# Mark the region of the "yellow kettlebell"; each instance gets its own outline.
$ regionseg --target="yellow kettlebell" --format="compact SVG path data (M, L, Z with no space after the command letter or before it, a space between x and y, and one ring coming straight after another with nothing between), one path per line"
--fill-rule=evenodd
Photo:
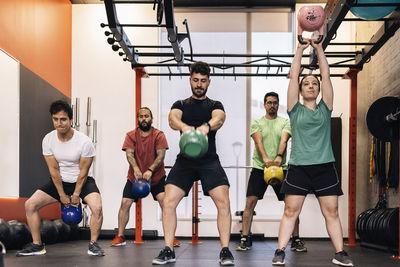
M271 166L267 168L265 166L264 171L264 179L267 184L270 185L274 186L279 184L283 181L284 177L284 175L282 167L275 166Z

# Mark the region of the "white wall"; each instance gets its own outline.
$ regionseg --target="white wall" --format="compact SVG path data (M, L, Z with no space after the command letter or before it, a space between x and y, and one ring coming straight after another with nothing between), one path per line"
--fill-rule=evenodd
M98 134L97 153L95 164L94 176L102 195L104 216L103 229L114 229L117 225L117 215L122 195L122 191L126 181L128 166L125 154L121 149L126 133L135 127L135 74L129 63L122 60L106 41L104 31L109 29L100 27L100 23L107 23L105 8L103 4L92 5L72 5L73 22L72 37L72 98L79 97L81 106L80 118L81 124L81 131L86 132L86 102L88 97L92 97L92 119L98 120ZM151 5L118 5L118 15L120 23L155 23L155 14ZM161 230L161 224L158 220L158 212L156 203L150 198L145 198L143 206L144 213L143 220L143 229L156 229ZM153 109L153 114L158 114L157 103L157 80L144 79L143 104ZM151 43L157 44L158 29L146 28L134 29L135 34L131 34L132 29L125 29L130 35L136 38L130 42L138 44ZM131 218L128 227L134 227L134 209L132 209Z
M2 140L0 149L1 151L0 164L1 176L0 197L19 197L19 62L0 49L0 97L1 101L0 110L0 114L2 114L2 125L0 133L0 140Z

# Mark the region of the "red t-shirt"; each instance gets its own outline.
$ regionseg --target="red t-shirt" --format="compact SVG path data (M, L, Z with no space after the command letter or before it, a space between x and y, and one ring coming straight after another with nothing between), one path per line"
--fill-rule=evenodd
M136 129L127 133L122 149L123 150L130 149L134 149L134 157L141 172L144 173L151 165L157 157L157 150L162 149L168 149L168 146L166 138L163 132L153 127L149 135L145 137L141 136L139 128ZM165 174L164 162L162 163L158 169L154 171L151 180L151 185L156 185ZM134 174L133 169L130 165L129 168L127 178L133 183Z

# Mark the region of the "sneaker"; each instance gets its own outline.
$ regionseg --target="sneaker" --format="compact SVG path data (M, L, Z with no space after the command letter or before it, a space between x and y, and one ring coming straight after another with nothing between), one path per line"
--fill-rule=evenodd
M169 263L175 262L176 261L175 256L175 252L172 250L167 246L162 250L160 251L159 255L155 258L153 259L152 264L157 265L163 265Z
M285 256L285 252L284 251L280 249L276 249L273 260L272 261L272 265L276 265L281 266L285 265L285 261L284 260Z
M92 243L94 244L90 243L89 244L88 249L87 253L89 254L87 255L98 256L104 256L105 254L104 252L98 244L97 242Z
M332 263L342 266L354 266L352 261L348 254L344 250L334 254L336 255L334 257L332 260Z
M173 246L176 247L180 247L181 243L181 242L176 239L176 237L175 237L173 242Z
M220 265L226 266L233 265L234 265L234 258L228 247L223 247L220 253L220 261L219 259Z
M291 248L289 248L293 251L300 252L307 252L307 248L304 246L304 242L299 238L294 238L296 239L292 239L291 246Z
M251 249L252 245L251 238L248 236L242 236L240 240L240 245L235 249L238 251L246 251Z
M26 256L37 255L41 255L46 254L46 250L44 245L43 244L39 245L33 243L29 243L23 247L23 249L17 252L16 256Z
M110 243L111 246L116 246L114 247L120 246L124 246L126 245L126 241L125 241L124 237L117 235L116 235L112 241Z

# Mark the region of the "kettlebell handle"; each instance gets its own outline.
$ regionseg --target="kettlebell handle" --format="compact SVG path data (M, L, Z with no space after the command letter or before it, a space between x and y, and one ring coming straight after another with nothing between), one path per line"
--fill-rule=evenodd
M304 40L302 36L303 35L298 35L298 39L299 43L304 44L308 43L305 41ZM323 39L323 35L318 35L320 36L316 39L317 40L313 42L316 44L319 44ZM313 40L315 40L314 38Z

